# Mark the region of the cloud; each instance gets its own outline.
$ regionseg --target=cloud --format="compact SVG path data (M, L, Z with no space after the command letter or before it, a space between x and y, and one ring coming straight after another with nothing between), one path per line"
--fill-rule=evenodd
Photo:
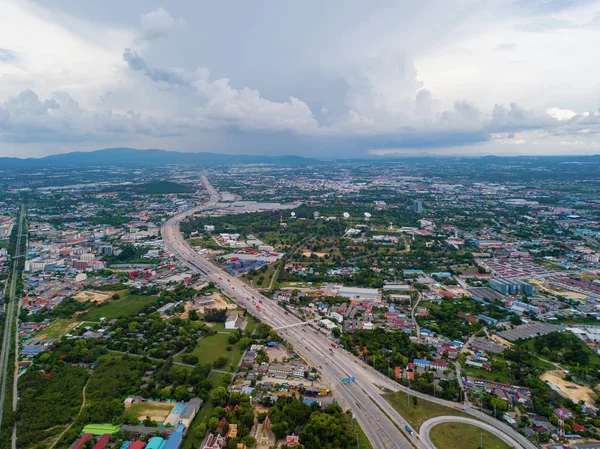
M318 123L307 104L295 97L289 97L287 101L277 102L263 98L258 90L248 88L236 89L231 86L229 79L224 78L213 81L209 81L209 70L204 68L198 68L194 73L178 68L152 68L148 66L143 58L134 50L126 48L123 54L123 59L131 70L142 73L154 82L176 88L190 89L197 99L193 117L199 123L205 126L232 126L240 129L306 132L315 131L318 127Z
M4 48L0 48L0 63L5 63L12 62L16 59L16 55L10 50Z
M188 28L187 22L182 18L174 18L164 9L161 7L158 8L148 13L142 15L140 19L139 27L136 34L135 40L137 43L148 42L162 38L167 36L173 32L179 30L184 30Z
M166 122L160 123L151 117L143 117L140 113L133 111L118 112L108 111L100 112L83 109L78 102L65 92L56 92L50 98L42 99L34 91L26 90L0 104L0 141L15 142L41 142L45 141L56 142L100 141L109 140L117 134L121 134L165 136L172 135L173 124Z

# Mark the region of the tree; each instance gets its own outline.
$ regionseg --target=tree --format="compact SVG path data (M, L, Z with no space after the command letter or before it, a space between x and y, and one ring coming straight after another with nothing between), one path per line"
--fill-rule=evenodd
M510 319L511 323L511 324L516 325L521 325L523 322L519 315L512 315Z
M246 349L251 343L251 339L247 337L242 337L239 341L240 348L242 349Z
M497 411L498 411L502 412L508 410L508 405L504 400L495 397L491 399L490 403L493 408Z
M332 330L332 333L335 338L339 338L341 335L341 330L337 327Z
M197 321L199 318L199 316L196 310L190 310L188 315L190 320L193 321Z
M228 402L229 398L228 392L227 391L224 387L220 386L215 389L212 394L212 400L214 405L217 406L226 406Z
M236 331L229 333L228 341L230 344L234 344L238 342L240 338L239 333Z
M197 435L202 438L206 435L207 430L207 426L204 422L197 426L196 431Z
M219 419L216 417L211 417L208 422L208 427L211 431L211 432L215 430L218 427L219 423Z

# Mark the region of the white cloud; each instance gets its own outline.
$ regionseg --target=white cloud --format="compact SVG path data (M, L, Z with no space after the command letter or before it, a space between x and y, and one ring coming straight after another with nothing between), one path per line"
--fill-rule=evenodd
M138 43L152 41L164 37L177 30L184 30L188 28L187 22L182 18L174 18L164 9L159 7L152 11L144 14L140 18L139 28L136 34L136 40Z
M145 13L126 3L117 15L81 15L83 8L74 13L58 9L60 5L8 0L0 3L0 141L24 142L45 140L89 142L128 141L149 141L196 149L207 143L215 150L228 150L226 137L251 135L253 148L261 148L261 138L273 148L285 146L287 138L299 145L309 141L316 148L332 148L346 156L345 144L358 156L371 148L395 151L399 148L497 148L526 147L542 152L547 141L550 147L595 149L600 127L596 77L600 64L582 43L600 40L600 1L574 3L559 8L512 0L485 3L481 0L430 0L418 5L390 0L373 5L351 0L342 8L309 1L300 5L273 6L267 12L239 3L239 17L221 20L228 8L216 3L202 8L192 2L170 6L172 14L161 8ZM330 25L332 16L345 19ZM156 42L167 35L174 38Z

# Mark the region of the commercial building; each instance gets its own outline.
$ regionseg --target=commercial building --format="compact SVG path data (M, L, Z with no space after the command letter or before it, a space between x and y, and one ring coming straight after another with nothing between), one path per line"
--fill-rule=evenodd
M340 286L337 290L337 295L343 297L352 299L375 300L379 298L379 293L378 289L367 288L349 287Z
M489 279L489 287L505 295L524 294L528 296L535 296L535 287L532 285L521 281L499 278Z

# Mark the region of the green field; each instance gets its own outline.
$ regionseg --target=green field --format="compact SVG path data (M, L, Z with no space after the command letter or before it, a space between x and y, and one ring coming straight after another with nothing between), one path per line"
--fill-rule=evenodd
M418 398L417 404L414 405L412 397L407 400L407 394L403 392L396 392L383 395L386 400L411 424L414 429L418 431L422 423L431 418L439 416L448 416L446 415L456 416L471 417L467 414L454 408L448 407Z
M452 449L478 448L482 442L483 449L510 449L509 445L494 435L476 426L460 423L443 423L437 425L431 429L430 437L435 446L439 448Z
M353 424L358 433L359 447L365 449L372 449L372 446L366 435L356 419L353 419Z
M34 336L35 339L45 340L50 339L54 339L59 338L66 334L75 327L76 321L73 319L58 319L53 322L45 329Z
M134 295L127 295L119 299L108 301L98 306L93 308L87 313L81 316L79 320L92 321L97 321L103 317L109 319L118 318L128 316L136 315L145 307L152 304L158 300L158 297L154 296Z
M201 338L191 354L199 358L199 364L211 364L215 361L222 355L225 355L230 359L225 366L218 369L229 370L231 364L237 365L241 357L241 352L239 344L229 345L228 340L229 334L218 333L213 335ZM176 357L176 361L182 361L183 354ZM226 351L227 345L232 347L231 351Z

